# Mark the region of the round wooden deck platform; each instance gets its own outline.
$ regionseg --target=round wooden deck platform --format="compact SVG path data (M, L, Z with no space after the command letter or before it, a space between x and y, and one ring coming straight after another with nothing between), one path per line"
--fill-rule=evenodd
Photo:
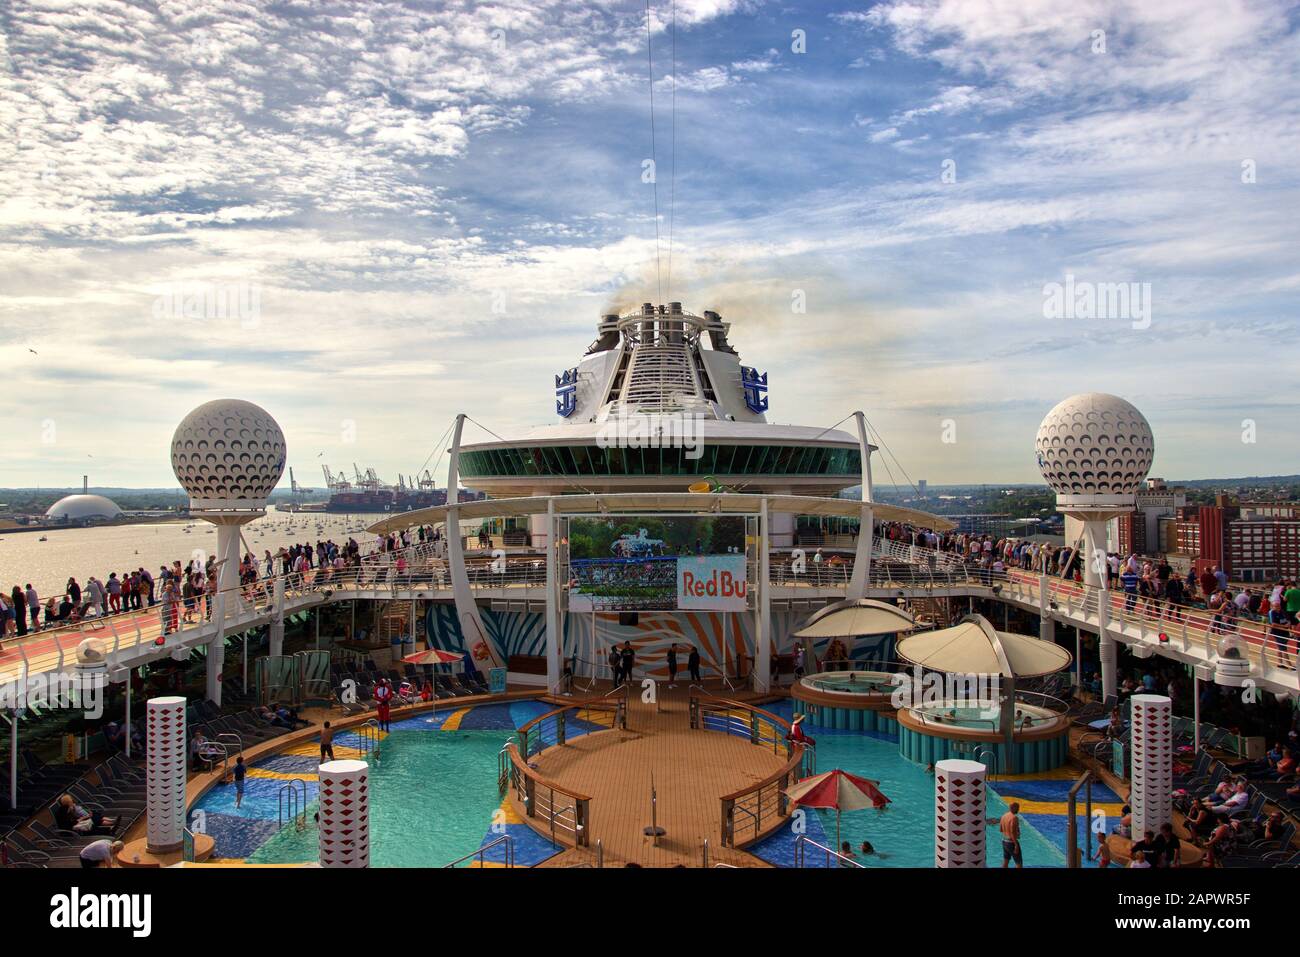
M580 866L594 862L597 839L602 843L604 867L638 864L645 867L701 866L703 843L708 839L710 867L717 862L740 866L767 866L749 854L721 847L721 796L770 777L786 763L785 753L749 743L748 739L718 731L692 730L689 725L689 696L685 683L672 690L660 683L658 707L642 702L635 686L626 730L601 731L571 739L566 745L545 750L531 759L540 775L591 797L590 847L566 850L542 866ZM643 832L652 822L651 799L652 781L657 797L656 823L666 831L657 841ZM533 818L530 823L545 833L544 822ZM512 795L516 813L524 813Z

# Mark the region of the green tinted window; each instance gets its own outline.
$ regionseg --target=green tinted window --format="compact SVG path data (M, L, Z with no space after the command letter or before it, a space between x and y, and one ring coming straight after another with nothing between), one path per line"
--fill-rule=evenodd
M662 475L703 476L782 475L786 474L855 476L860 473L860 458L857 450L784 446L706 445L698 449L699 458L689 458L686 448L570 446L560 447L546 446L468 451L462 456L462 473L467 479L478 476L649 476Z

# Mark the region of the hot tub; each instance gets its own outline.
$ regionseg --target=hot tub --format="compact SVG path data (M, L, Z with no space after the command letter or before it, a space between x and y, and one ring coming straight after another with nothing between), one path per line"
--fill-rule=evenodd
M1069 722L1063 713L1048 706L1016 700L1012 743L1008 744L1001 722L1001 711L998 702L990 700L946 700L906 708L898 712L900 754L917 763L929 765L948 758L963 758L989 764L993 773L1007 773L1014 755L1015 773L1032 773L1053 770L1065 762L1068 749Z

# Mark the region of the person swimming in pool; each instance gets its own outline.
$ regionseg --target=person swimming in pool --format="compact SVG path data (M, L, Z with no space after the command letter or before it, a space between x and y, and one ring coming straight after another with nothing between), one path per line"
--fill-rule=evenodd
M864 856L873 856L880 859L886 859L888 855L878 851L874 847L870 842L864 840L860 847L860 853Z

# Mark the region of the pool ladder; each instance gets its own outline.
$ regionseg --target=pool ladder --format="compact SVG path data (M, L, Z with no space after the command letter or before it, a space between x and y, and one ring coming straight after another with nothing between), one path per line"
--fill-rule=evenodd
M508 756L511 744L508 740L498 753L498 770L497 779L499 795L504 797L511 780L512 763Z
M997 753L994 749L984 746L975 749L971 759L988 767L988 775L998 775L998 758Z
M815 841L802 834L796 838L794 846L794 865L797 869L806 867L807 848L811 847L824 853L826 867L849 867L861 869L865 869L865 865L850 857Z
M514 846L511 836L503 835L481 846L476 850L453 861L443 866L444 869L455 868L462 863L477 858L479 867L482 868L486 866L486 853L494 847L502 846L504 858L503 867L510 868L515 868L515 857Z
M306 824L307 789L305 779L293 779L280 788L278 796L278 824L281 829L286 823L292 821L299 831L305 830Z
M374 760L377 764L380 758L379 751L379 746L381 739L381 731L377 719L369 719L363 724L357 727L358 741L357 747L363 760L373 755Z

